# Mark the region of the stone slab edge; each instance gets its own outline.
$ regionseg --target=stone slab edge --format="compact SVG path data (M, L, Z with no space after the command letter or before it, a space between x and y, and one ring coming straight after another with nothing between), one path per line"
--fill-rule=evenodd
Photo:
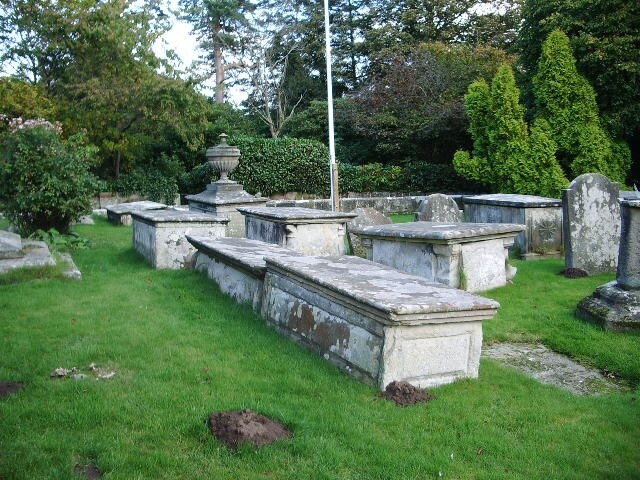
M448 286L430 282L420 277L404 273L392 268L357 257L304 257L286 260L266 257L267 269L297 281L310 290L319 292L339 303L357 311L365 310L368 314L376 317L378 321L386 325L407 325L485 320L493 318L500 305L496 301L477 296ZM347 265L350 274L339 273L333 266L337 263ZM414 289L413 295L407 294L408 287ZM358 288L357 281L366 283ZM391 292L391 286L398 291ZM459 304L450 303L456 299ZM384 297L379 301L375 297ZM376 270L375 278L371 275Z
M253 217L277 223L298 224L303 223L346 223L359 215L353 213L337 212L333 212L324 210L294 207L280 207L276 208L272 207L255 208L249 207L242 207L237 210L245 216Z
M557 207L562 207L562 201L559 199L544 197L524 195L506 194L497 194L493 195L462 196L462 203L469 203L491 205L510 207L540 208Z
M152 210L151 211L131 212L132 218L143 223L154 226L161 224L180 224L185 223L206 225L221 224L225 225L229 222L229 218L219 217L204 213L189 211L182 211Z

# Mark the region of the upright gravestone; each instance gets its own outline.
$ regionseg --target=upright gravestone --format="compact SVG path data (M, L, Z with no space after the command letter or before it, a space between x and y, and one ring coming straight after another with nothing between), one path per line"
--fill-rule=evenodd
M592 295L584 299L578 304L577 311L578 316L589 322L595 323L609 330L618 331L640 331L640 199L638 200L621 200L621 235L618 261L617 280L598 287Z
M439 222L450 223L457 223L463 221L463 216L456 202L452 198L447 195L436 193L428 196L422 201L418 210L415 214L415 221Z
M347 232L352 251L353 254L364 258L366 257L366 252L359 237L350 233L352 228L375 225L387 225L393 223L391 219L375 209L367 207L362 208L358 207L350 212L359 215L347 224Z
M588 173L579 176L571 182L568 189L563 190L563 229L565 244L565 262L566 268L576 268L584 270L591 275L606 272L615 272L616 268L620 238L620 208L618 199L619 193L619 184L611 181L605 176L595 173Z

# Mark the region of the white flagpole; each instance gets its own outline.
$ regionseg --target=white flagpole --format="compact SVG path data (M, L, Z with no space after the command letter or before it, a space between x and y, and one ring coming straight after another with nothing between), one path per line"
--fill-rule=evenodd
M332 81L330 24L329 7L328 0L324 0L325 39L327 83L328 122L329 130L330 170L331 196L331 203L332 211L339 210L339 190L337 184L338 178L338 174L335 153L334 124L333 100Z

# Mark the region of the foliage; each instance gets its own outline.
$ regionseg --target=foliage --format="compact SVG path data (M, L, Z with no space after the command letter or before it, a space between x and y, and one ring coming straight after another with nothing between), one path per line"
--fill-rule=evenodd
M47 243L51 249L59 251L85 249L90 246L89 240L75 232L70 232L64 235L54 228L47 230L39 229L32 233L29 238L43 241Z
M112 191L125 196L134 194L138 194L153 201L173 204L178 193L178 185L177 180L184 171L180 162L174 157L169 157L163 154L154 162L150 165L143 168L138 168L126 174L122 175L117 179L112 182L111 187Z
M405 190L406 186L403 169L399 166L392 165L386 166L379 163L373 163L355 166L341 163L339 166L339 187L341 192L396 192Z
M568 182L554 156L556 146L551 137L549 124L542 120L535 122L530 132L524 120L524 108L519 102L519 91L515 84L513 73L509 66L502 66L493 80L490 88L483 80L474 82L470 87L465 99L471 125L470 130L474 139L473 157L467 151L457 151L454 157L454 166L459 173L469 179L483 183L500 192L531 194L553 197L559 197L561 190Z
M548 121L551 128L551 136L558 146L557 157L565 171L574 177L584 173L593 172L602 173L614 181L624 183L630 162L629 156L614 156L610 139L601 126L594 90L585 78L578 73L568 37L560 30L553 31L544 43L536 75L532 78L537 117Z
M229 140L239 147L242 155L238 167L232 172L231 177L242 183L248 192L260 192L265 195L295 191L316 194L326 194L329 190L329 183L328 164L329 158L328 149L322 144L312 140L287 138L267 139L251 137L238 137Z
M8 118L56 118L57 107L53 99L50 98L41 86L32 84L9 77L0 77L0 115L4 115ZM0 124L0 133L5 129Z
M411 192L420 192L425 194L436 193L479 193L487 190L481 183L467 179L459 174L451 164L441 164L421 162L413 162L404 166L404 177L407 190Z
M622 136L628 140L638 139L640 134L640 58L637 54L640 49L640 2L621 0L525 0L523 6L523 23L518 42L521 63L528 83L532 81L546 39L554 30L559 29L566 33L570 40L576 59L578 71L586 77L597 93L597 99L601 113L605 116L608 129L616 136Z
M7 137L0 159L0 202L7 217L25 234L29 234L38 229L46 230L53 228L63 233L68 233L70 224L83 214L90 211L92 197L98 192L99 182L88 170L96 164L96 148L86 143L85 139L80 133L63 141L55 130L40 126L32 128L19 129Z
M463 97L468 85L476 78L490 79L500 65L513 61L503 51L489 47L473 47L438 43L417 46L405 52L388 50L381 53L372 60L368 82L354 95L355 107L348 111L345 119L359 137L372 143L368 157L363 162L377 161L383 163L400 164L406 162L450 163L453 153L459 148L468 148L471 142L466 132L467 122L464 111Z

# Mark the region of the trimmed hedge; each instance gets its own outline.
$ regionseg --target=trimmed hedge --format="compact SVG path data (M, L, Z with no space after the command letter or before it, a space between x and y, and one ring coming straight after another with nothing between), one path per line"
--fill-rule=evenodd
M329 153L326 146L315 140L292 138L267 139L240 136L230 138L229 144L239 147L241 154L239 165L229 177L243 184L246 191L267 196L278 193L295 192L328 196L330 191L329 170ZM380 163L373 163L356 166L342 162L339 166L339 187L341 193L356 192L394 191L401 192L464 192L481 191L480 185L469 181L458 175L451 165L420 163L409 164L403 167L395 165L384 165ZM190 194L201 192L210 181L218 176L208 164L202 164L179 178L180 192Z

